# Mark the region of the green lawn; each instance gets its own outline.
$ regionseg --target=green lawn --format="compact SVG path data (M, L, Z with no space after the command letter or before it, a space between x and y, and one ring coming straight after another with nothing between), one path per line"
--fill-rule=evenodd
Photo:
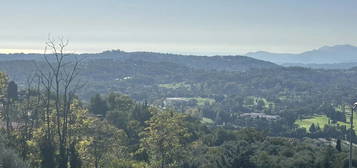
M295 123L296 124L300 127L305 128L308 130L313 122L315 125L319 125L321 129L322 128L326 125L328 124L328 122L329 118L325 115L318 115L314 116L310 117L312 118L308 118L300 120L296 120ZM350 115L346 115L346 123L344 122L339 121L335 124L330 123L332 124L330 125L346 125L347 128L350 128L349 123L349 121ZM357 124L357 114L355 111L354 115L354 119L353 120L354 124ZM356 132L357 134L357 130L355 130Z
M325 124L328 124L328 120L329 120L327 116L325 115L316 115L318 116L314 116L310 118L299 120L295 121L295 124L299 125L299 127L306 128L308 130L311 125L312 124L319 125L321 129L322 128L323 128Z

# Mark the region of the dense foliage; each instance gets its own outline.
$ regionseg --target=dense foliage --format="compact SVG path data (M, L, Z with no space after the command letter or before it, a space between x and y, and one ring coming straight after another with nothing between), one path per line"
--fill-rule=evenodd
M223 128L208 127L197 119L184 114L149 106L144 103L137 103L127 96L113 93L104 97L97 95L92 100L89 112L76 100L71 104L74 115L69 128L72 135L72 140L69 146L69 159L67 163L70 167L188 167L192 168L209 167L318 167L344 167L346 158L346 146L342 144L342 149L338 150L328 144L333 145L333 141L324 143L320 141L311 139L299 139L276 137L270 137L254 129L246 129L234 130ZM8 164L17 167L25 166L23 159L32 167L59 167L59 156L58 139L54 138L50 141L46 140L46 121L40 118L33 118L37 124L13 128L7 136L12 142L0 140L18 152L5 151L1 156L12 163L2 162L3 166ZM15 124L26 122L21 116L22 109L16 108L13 112L20 116L12 118ZM20 106L29 102L20 99L16 103ZM34 92L30 99L35 98L36 94ZM4 146L0 146L2 150L8 150ZM25 143L21 143L25 137ZM31 118L36 116L30 115Z

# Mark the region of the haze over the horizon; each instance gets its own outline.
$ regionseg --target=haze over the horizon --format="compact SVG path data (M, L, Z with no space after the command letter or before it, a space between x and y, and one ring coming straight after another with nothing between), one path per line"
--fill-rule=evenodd
M60 35L70 40L69 50L76 52L99 52L112 49L120 49L126 51L147 51L192 54L212 55L217 54L243 54L247 52L262 51L285 53L298 53L327 45L346 44L357 45L357 23L355 19L357 15L357 1L351 0L342 1L326 0L307 1L309 0L289 1L283 0L267 1L251 0L253 1L233 0L218 1L212 0L197 0L193 1L183 0L157 1L141 0L120 1L116 0L80 0L72 1L68 0L58 1L31 0L33 1L18 0L8 1L0 0L0 24L1 28L0 35L0 52L4 53L23 52L41 52L49 32L54 36Z

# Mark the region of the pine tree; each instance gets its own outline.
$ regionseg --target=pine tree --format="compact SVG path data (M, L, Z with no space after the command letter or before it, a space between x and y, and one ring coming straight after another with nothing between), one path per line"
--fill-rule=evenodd
M99 94L96 94L95 96L91 98L90 105L90 112L94 114L105 116L107 111L108 111L108 107L106 101L104 100L103 99Z
M336 143L336 147L337 151L341 152L342 150L341 144L341 140L339 138Z
M309 132L312 134L316 132L316 128L314 123L312 123L309 129Z

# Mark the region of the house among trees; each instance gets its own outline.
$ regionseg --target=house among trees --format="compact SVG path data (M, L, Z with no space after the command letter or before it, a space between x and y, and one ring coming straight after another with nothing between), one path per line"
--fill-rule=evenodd
M269 120L277 120L281 118L279 115L269 115L262 113L244 113L240 115L240 117L247 118L247 117L256 119L257 118L263 118Z

